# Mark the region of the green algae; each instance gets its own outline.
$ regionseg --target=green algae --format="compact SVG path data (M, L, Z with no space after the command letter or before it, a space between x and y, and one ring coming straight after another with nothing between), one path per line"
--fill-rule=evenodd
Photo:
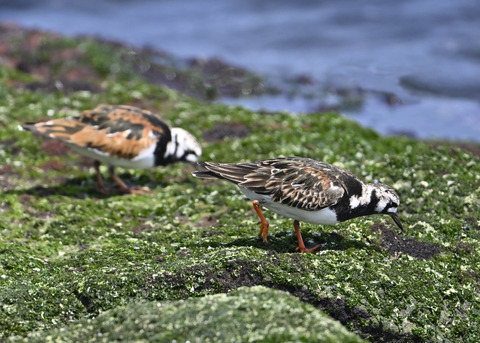
M105 312L93 319L85 319L61 329L47 332L34 332L24 339L13 339L10 341L41 342L47 341L78 342L111 342L115 341L176 342L326 342L363 342L360 338L347 331L343 326L312 306L304 303L292 296L280 291L257 286L250 288L242 287L227 294L216 294L184 301L166 302L150 302L144 301L121 306Z
M50 328L65 329L66 335L77 337L114 321L123 313L130 325L137 325L135 313L144 315L159 302L173 310L177 303L185 312L169 312L173 316L183 316L203 301L230 298L216 294L232 291L242 286L261 285L286 291L337 318L349 329L372 341L478 341L480 315L479 254L480 164L477 156L449 145L432 145L402 137L383 137L335 113L300 116L284 113L268 114L248 111L242 108L200 103L170 90L150 85L136 78L119 77L105 66L112 64L111 56L89 40L86 44L90 55L98 54L96 66L105 77L102 92L77 91L66 95L61 92L48 93L9 86L15 80L29 80L29 75L0 66L0 92L6 100L0 106L0 293L0 339L31 334L40 340L61 333ZM307 156L345 167L367 182L378 180L396 188L401 198L400 215L406 229L404 235L415 241L439 245L441 251L427 259L416 258L406 253L391 254L380 246L381 232L371 229L379 223L394 228L388 217L360 218L331 227L301 223L306 245L322 244L316 254L298 254L291 220L266 212L271 224L269 242L266 246L258 237L257 219L250 204L234 186L225 182L200 180L191 177L192 165L177 165L145 171L119 169L121 177L128 182L150 187L154 194L137 196L114 194L107 196L95 192L95 176L88 163L73 153L57 156L42 148L43 139L17 129L20 124L42 118L77 114L100 103L139 105L158 112L172 125L184 127L201 139L203 133L219 123L240 122L249 129L250 135L241 139L229 138L204 145L203 159L224 162L243 161L290 155ZM317 333L292 331L292 341ZM246 290L240 292L247 306L257 306L254 301L250 305ZM279 327L286 322L273 315L272 325ZM262 290L265 301L268 305L274 295ZM297 302L291 302L311 314L311 307ZM62 164L52 169L52 160ZM106 336L115 334L105 329Z

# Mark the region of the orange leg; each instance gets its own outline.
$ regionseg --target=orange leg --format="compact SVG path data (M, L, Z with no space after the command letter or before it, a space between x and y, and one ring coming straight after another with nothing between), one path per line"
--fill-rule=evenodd
M150 189L147 187L143 187L139 189L134 188L132 187L128 187L114 172L114 168L113 166L109 166L109 171L110 175L115 182L119 185L121 189L124 193L135 194L142 194L150 192Z
M307 249L304 244L301 234L300 229L300 224L298 220L294 220L294 228L297 236L298 242L298 247L295 249L298 250L302 253L310 253L316 250L321 245L316 245L315 247Z
M267 239L269 227L269 223L268 222L264 216L259 206L260 202L258 200L254 200L253 203L254 210L255 210L260 219L260 223L261 225L259 233L259 236L263 234L263 242L267 243Z
M102 176L100 170L100 162L96 160L94 162L94 167L96 172L97 182L97 188L99 192L104 194L108 194L108 190L104 185Z

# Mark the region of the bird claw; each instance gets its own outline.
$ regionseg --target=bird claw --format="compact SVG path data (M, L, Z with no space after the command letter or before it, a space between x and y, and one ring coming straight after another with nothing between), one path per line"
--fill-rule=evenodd
M267 237L268 236L269 224L268 222L263 215L263 214L259 206L260 202L258 200L254 200L253 203L254 210L255 210L260 219L259 223L261 224L260 230L258 235L261 236L262 234L263 238L263 242L266 243L268 242Z
M314 246L316 247L310 248L306 248L304 245L303 247L299 246L296 248L296 251L300 251L300 253L311 253L313 252L321 246L319 245Z
M128 188L128 189L126 193L138 195L145 194L153 194L153 190L152 192L149 187L145 186L143 187L138 188L132 187Z
M110 193L110 190L102 185L98 185L97 187L97 191L102 194L107 195Z

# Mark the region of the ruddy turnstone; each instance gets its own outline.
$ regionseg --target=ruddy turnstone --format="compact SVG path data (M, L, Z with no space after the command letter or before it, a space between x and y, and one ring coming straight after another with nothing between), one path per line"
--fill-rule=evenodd
M331 225L361 216L376 214L386 214L390 216L402 231L404 229L396 212L400 202L398 195L391 187L378 183L364 183L348 170L326 163L307 158L295 157L269 159L246 163L221 163L201 162L196 164L197 170L192 174L197 177L225 179L239 186L240 190L253 202L253 206L260 219L261 227L259 235L263 235L263 241L267 242L269 224L263 215L259 206L261 205L281 215L294 219L294 227L298 241L297 249L301 252L312 252L320 246L307 249L304 245L300 230L300 221Z
M91 110L84 111L78 116L50 120L30 125L23 126L24 129L61 141L80 154L94 159L99 191L106 193L99 167L101 162L108 165L110 175L125 193L142 193L145 189L137 189L126 185L114 172L115 165L126 168L144 169L158 166L162 166L177 162L196 162L201 154L201 147L193 135L181 128L171 128L155 114L149 111L130 106L120 106L104 105Z

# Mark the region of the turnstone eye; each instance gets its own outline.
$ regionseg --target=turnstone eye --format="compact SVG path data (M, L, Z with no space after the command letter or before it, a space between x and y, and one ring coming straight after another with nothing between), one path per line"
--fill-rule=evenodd
M351 172L345 169L307 158L295 157L277 158L246 163L214 163L208 162L196 163L197 171L192 175L202 178L215 178L224 179L236 184L245 195L253 201L253 207L260 219L261 225L259 235L263 235L263 241L267 242L269 225L259 206L263 206L281 215L294 219L294 228L297 236L298 244L297 250L301 252L313 252L318 246L308 249L304 245L300 230L300 221L330 225L357 217L375 214L388 214L403 231L402 225L396 212L400 201L395 191L391 188L380 183L366 184L361 181Z
M23 129L29 130L47 137L60 140L77 152L83 155L94 159L99 191L107 193L99 168L101 162L108 164L110 175L119 186L123 192L138 194L148 190L147 188L137 189L126 185L114 172L114 166L129 168L142 169L179 162L196 162L201 154L201 147L195 137L185 130L178 128L171 128L157 115L152 112L131 106L120 106L104 105L91 110L84 111L78 116L51 120L23 126Z

